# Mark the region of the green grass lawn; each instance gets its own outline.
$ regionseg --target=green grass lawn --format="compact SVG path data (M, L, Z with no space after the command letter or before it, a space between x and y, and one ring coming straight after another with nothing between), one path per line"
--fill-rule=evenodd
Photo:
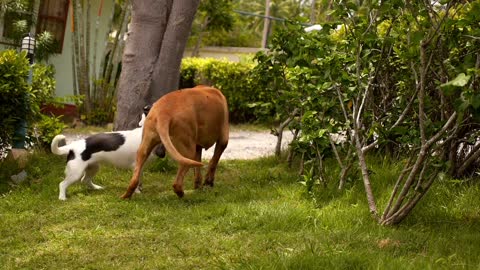
M5 183L6 176L14 171L12 164L6 163L0 164L0 221L0 269L480 269L480 188L476 185L466 186L448 182L436 184L409 218L399 227L384 227L377 225L368 213L360 180L350 184L346 190L341 192L323 189L312 199L299 182L295 172L272 158L249 161L221 161L214 189L192 191L192 172L187 176L185 197L179 200L171 189L176 165L172 162L159 162L151 165L144 173L144 194L136 194L127 202L118 198L126 190L131 172L103 166L94 182L104 186L105 190L91 191L78 183L68 189L68 201L58 201L58 184L62 180L65 160L57 156L42 154L33 157L28 166L29 182L11 189ZM378 174L377 183L381 177L390 182L387 176ZM376 189L377 194L389 192Z

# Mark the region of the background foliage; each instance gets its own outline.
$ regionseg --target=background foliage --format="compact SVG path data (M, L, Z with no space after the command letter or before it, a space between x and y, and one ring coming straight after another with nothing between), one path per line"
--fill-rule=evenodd
M370 1L366 2L338 1L333 5L332 22L322 24L322 30L306 33L300 25L290 25L276 34L268 52L258 54L256 58L258 79L270 93L272 107L279 118L284 119L295 117L290 127L300 134L292 145L302 158L309 161L309 182L325 183L329 180L324 177L323 159L328 156L336 157L342 170L340 182L344 182L352 165L353 157L361 173L371 213L383 223L387 224L400 222L417 203L440 173L447 173L457 177L471 177L477 170L480 145L477 139L479 130L479 81L480 53L478 47L480 5L478 1L466 2L451 1L445 4ZM404 164L404 171L398 175L398 181L382 215L377 208L370 178L371 173L366 156L368 151L395 156Z
M415 3L369 1L371 2L338 1L329 3L330 11L319 31L306 32L302 24L287 22L273 34L268 51L258 53L248 72L241 72L241 76L229 73L228 68L212 60L196 65L185 65L183 78L195 84L202 83L215 85L225 92L231 104L232 115L238 111L254 113L251 117L236 118L237 120L266 119L277 126L275 134L279 135L287 125L295 135L289 157L289 163L295 154L301 158L300 171L307 189L313 191L315 185L329 186L332 181L341 189L352 179L358 178L363 181L370 211L380 223L389 224L401 222L425 194L435 180L447 174L453 177L470 179L478 174L480 150L479 134L480 80L480 53L479 49L480 5L479 1L438 3L423 2ZM397 181L389 201L382 203L383 213L377 208L372 175L367 153L390 156L404 167L397 175ZM325 162L327 158L333 158L339 167L338 178L327 176Z

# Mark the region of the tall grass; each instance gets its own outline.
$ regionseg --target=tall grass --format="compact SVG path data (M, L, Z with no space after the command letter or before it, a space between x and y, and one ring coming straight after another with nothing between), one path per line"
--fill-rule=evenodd
M172 161L160 161L149 166L144 174L144 194L135 194L131 201L123 201L118 198L126 189L131 173L106 166L101 169L94 182L104 186L105 190L91 191L79 184L71 186L66 203L58 200L58 183L62 180L65 160L48 154L37 154L30 161L26 169L29 174L28 182L12 188L5 183L0 200L0 264L2 269L251 269L480 269L480 189L478 183L464 184L447 179L437 182L408 219L398 227L382 227L370 218L360 178L351 177L345 191L337 191L333 188L316 187L314 194L308 194L293 170L271 158L248 161L221 161L213 189L192 191L192 172L188 175L185 198L178 199L171 188L176 166ZM393 162L379 160L372 169L374 177L372 181L381 205L386 199L395 175L396 166ZM4 176L15 170L14 164L2 163L0 169L1 183L7 182ZM334 162L328 164L334 173Z

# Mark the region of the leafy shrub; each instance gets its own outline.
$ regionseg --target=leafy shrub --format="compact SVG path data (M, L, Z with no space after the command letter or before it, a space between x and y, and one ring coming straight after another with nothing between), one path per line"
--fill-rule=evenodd
M55 71L53 66L40 64L36 63L33 67L33 75L31 88L30 93L30 104L32 112L36 120L41 118L40 113L40 107L45 104L52 103L56 103L56 100L54 98L56 83L55 78L54 80Z
M251 108L256 103L264 103L267 99L266 95L262 87L260 87L252 77L253 63L238 63L225 60L221 60L209 58L186 58L182 60L180 88L192 87L199 84L204 84L213 86L221 90L227 98L230 112L230 117L232 122L249 122L257 120L259 112Z
M66 126L61 119L62 115L57 117L52 116L41 115L40 120L36 122L35 127L36 134L33 136L37 137L39 145L44 148L49 148L50 144L55 136L61 133L66 127Z
M41 124L45 119L40 112L41 106L48 103L55 103L54 96L55 87L54 72L54 67L36 63L33 67L32 82L30 86L27 81L29 74L29 64L27 59L25 53L18 53L13 50L0 51L0 104L3 104L0 108L0 117L2 120L2 128L0 132L0 148L4 148L12 142L15 131L21 120L25 119L29 128L33 127L35 122L40 121Z
M0 52L0 105L0 119L2 119L2 127L0 130L0 148L3 148L11 142L18 121L24 117L31 117L31 113L27 110L27 101L29 94L29 88L26 81L26 78L28 74L28 61L26 58L24 53L19 54L13 50L8 50Z

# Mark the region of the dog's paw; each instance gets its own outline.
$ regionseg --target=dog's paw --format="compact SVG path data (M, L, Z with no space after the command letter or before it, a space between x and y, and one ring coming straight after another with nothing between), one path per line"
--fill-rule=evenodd
M208 181L206 180L203 185L205 187L214 187L214 181L212 180L213 181Z
M129 194L128 192L124 194L119 198L126 200L126 199L130 199L131 198L131 194Z
M184 191L175 191L175 192L179 198L182 198L184 195Z
M104 187L97 185L94 184L90 185L90 188L94 190L100 190L104 189Z
M64 196L59 196L59 200L64 201L66 201L68 199Z

